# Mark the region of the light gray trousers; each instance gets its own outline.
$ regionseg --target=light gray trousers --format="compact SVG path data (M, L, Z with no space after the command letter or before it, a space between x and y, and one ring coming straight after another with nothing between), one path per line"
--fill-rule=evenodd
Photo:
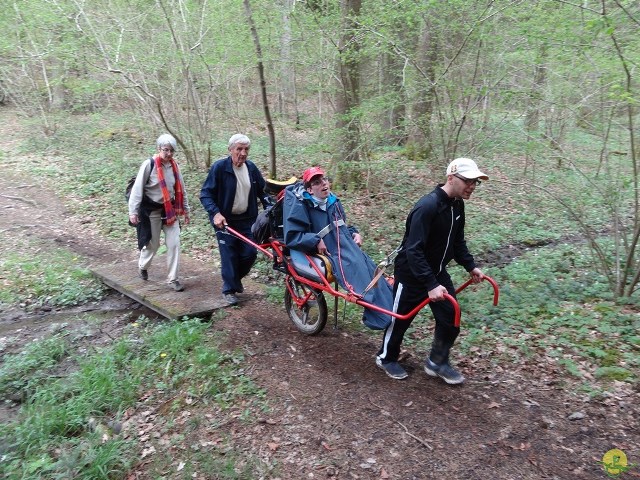
M140 269L148 270L157 251L160 245L160 234L164 231L165 243L167 250L167 265L168 271L167 282L178 280L180 257L180 230L179 221L176 220L172 225L163 225L162 218L162 210L158 210L150 213L151 239L148 245L141 250L138 265Z

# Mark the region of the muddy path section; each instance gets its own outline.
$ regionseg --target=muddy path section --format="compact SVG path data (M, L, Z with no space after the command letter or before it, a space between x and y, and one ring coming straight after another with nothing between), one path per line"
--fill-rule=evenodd
M314 338L302 335L271 304L255 302L242 308L215 326L229 335L228 348L239 348L246 353L254 377L269 393L272 421L263 423L247 440L253 449L271 445L272 455L286 467L287 478L311 478L312 474L340 478L387 478L410 479L444 478L477 479L604 478L598 461L607 450L622 441L628 448L638 448L633 425L609 421L623 411L599 403L585 404L571 395L553 367L543 370L534 362L513 369L506 366L493 365L490 358L483 361L459 359L458 363L469 379L463 386L452 387L428 376L422 370L423 359L418 352L406 352L403 362L411 376L405 381L388 379L374 364L379 338L366 332L349 332L329 326Z

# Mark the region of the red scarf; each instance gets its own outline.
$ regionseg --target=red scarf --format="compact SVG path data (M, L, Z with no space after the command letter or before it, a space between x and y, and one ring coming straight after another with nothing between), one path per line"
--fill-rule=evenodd
M165 223L169 225L173 224L176 220L178 216L184 215L184 196L182 183L182 179L179 172L178 167L174 159L170 160L175 180L174 189L174 199L173 204L167 187L162 166L162 158L157 154L154 158L157 175L162 193L165 213Z

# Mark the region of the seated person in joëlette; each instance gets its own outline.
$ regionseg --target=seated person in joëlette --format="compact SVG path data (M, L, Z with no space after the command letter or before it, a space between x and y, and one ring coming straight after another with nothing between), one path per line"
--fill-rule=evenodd
M356 228L347 224L345 212L339 199L331 192L329 181L320 167L311 167L304 171L302 178L302 184L298 183L286 188L284 199L284 241L288 248L302 251L308 254L317 254L325 255L331 264L332 271L339 284L350 293L362 295L370 284L376 273L376 266L372 259L361 249L362 239ZM378 280L364 295L363 300L388 311L392 311L393 298L391 286L382 275ZM366 308L363 315L363 323L368 327L374 329L384 329L391 323L391 316Z

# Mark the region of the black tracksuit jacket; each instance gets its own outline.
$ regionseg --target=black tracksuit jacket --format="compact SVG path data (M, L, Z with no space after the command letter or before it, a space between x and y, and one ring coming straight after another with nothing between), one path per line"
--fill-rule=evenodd
M409 214L406 222L405 233L400 250L395 260L394 277L403 284L422 285L429 291L440 284L435 277L445 270L448 263L453 259L469 272L476 267L473 256L468 251L464 235L465 217L463 200L450 198L439 184L434 190L420 199Z

